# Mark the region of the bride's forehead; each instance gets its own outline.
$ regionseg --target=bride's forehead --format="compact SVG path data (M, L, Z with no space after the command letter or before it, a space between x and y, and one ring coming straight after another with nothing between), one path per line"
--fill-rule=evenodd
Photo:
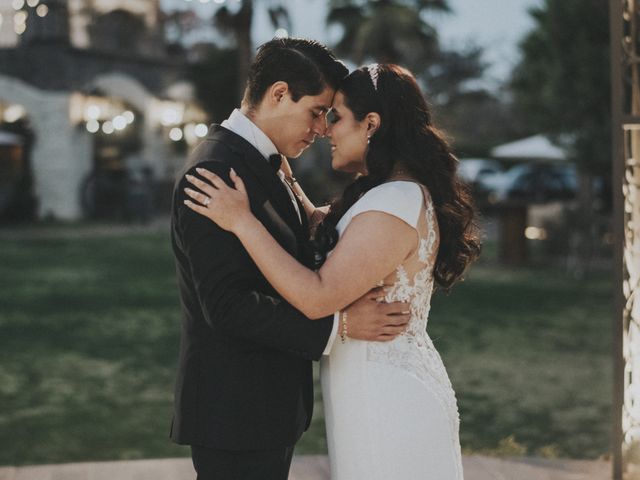
M341 91L337 91L333 99L332 106L333 110L344 105L344 95Z

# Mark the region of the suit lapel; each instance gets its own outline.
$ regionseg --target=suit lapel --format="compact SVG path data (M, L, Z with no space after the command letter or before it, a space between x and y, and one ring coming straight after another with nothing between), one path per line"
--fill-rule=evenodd
M301 229L303 237L302 240L306 242L309 238L309 226L307 216L303 206L301 202L295 194L295 192L291 192L294 193L294 197L299 209L301 222Z
M290 228L296 232L296 236L299 238L303 235L302 228L303 229L285 186L269 163L256 148L240 136L218 125L212 126L210 136L218 140L223 141L235 150L242 154L245 166L252 172L268 193L269 197L277 211L282 217ZM301 209L301 218L305 212Z

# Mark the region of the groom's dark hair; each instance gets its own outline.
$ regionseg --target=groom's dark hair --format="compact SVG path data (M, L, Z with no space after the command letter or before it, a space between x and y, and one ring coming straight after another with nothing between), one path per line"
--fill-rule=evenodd
M256 57L250 67L243 101L251 107L257 106L270 86L279 81L283 81L288 84L292 99L295 103L303 96L320 94L326 87L337 89L342 79L348 74L348 70L344 64L338 60L328 48L317 41L298 38L278 38L265 43L259 47Z

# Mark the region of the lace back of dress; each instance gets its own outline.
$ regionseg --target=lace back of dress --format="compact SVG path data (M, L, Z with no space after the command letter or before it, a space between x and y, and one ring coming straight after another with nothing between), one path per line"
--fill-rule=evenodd
M418 242L416 248L396 270L396 271L384 280L384 284L393 286L387 291L387 301L409 301L412 306L412 318L408 329L405 335L412 336L418 338L425 335L430 307L430 301L434 286L433 271L438 252L439 242L439 231L435 212L431 198L427 190L421 186L424 199L417 226Z

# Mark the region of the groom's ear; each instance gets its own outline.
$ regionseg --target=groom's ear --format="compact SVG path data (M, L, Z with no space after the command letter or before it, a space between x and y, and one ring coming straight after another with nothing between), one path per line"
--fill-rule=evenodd
M266 94L268 98L267 99L271 105L275 106L280 103L289 92L289 88L287 82L281 81L277 81L269 87Z

